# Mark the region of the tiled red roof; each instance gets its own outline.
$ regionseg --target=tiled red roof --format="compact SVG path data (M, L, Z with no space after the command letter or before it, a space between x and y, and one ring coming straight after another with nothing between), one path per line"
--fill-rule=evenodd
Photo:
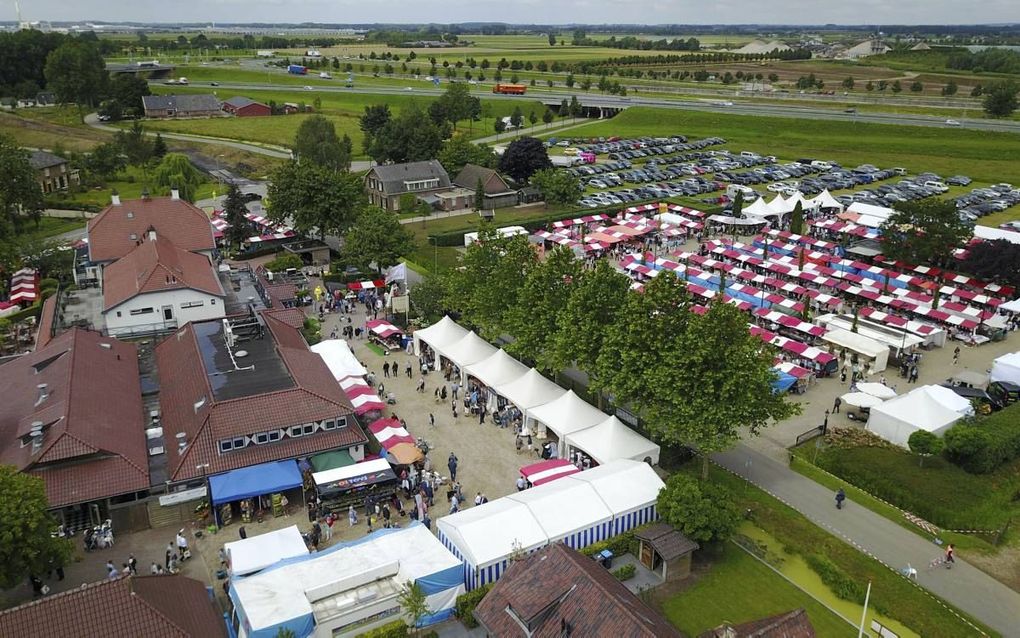
M181 575L161 575L157 576L128 576L87 585L0 612L0 635L9 636L144 636L150 638L225 638L227 634L223 618L201 582Z
M367 439L355 419L353 407L319 356L309 351L299 330L270 315L265 322L277 350L297 387L221 401L215 401L191 323L187 325L156 346L156 359L159 370L174 370L175 384L162 387L160 400L165 441L177 441L177 433L185 433L188 444L183 455L168 448L169 475L173 482L276 460L282 460L365 443ZM234 437L338 417L347 416L347 427L302 437L247 447L220 454L217 442ZM194 405L203 396L207 401L196 411Z
M816 633L804 609L801 608L790 612L734 626L728 624L701 634L698 638L814 638Z
M294 328L301 329L307 316L298 308L273 308L262 311L263 315L270 316Z
M165 237L157 235L155 240L145 239L124 257L106 267L103 272L104 311L107 311L139 294L182 289L191 289L222 298L224 293L214 268L207 256L180 249Z
M44 347L51 341L56 311L57 299L57 295L52 295L44 301L41 309L36 337L36 350Z
M110 205L87 224L90 259L96 263L117 260L131 252L150 227L154 227L159 235L165 237L182 249L188 251L212 250L216 247L210 218L200 209L185 201L165 197L124 201L119 205Z
M149 480L136 346L94 332L74 329L55 337L47 346L0 366L0 385L3 389L3 399L0 403L0 461L44 478L49 505L55 507L147 489ZM34 423L42 423L43 435L37 450L28 437ZM46 384L46 398L39 402L41 384Z
M554 543L513 564L476 608L474 614L489 634L506 638L528 636L508 608L524 623L532 622L530 637L535 638L558 638L563 635L563 623L569 625L572 636L612 636L642 638L680 638L681 634L661 616L643 603L607 570L593 560L560 543Z

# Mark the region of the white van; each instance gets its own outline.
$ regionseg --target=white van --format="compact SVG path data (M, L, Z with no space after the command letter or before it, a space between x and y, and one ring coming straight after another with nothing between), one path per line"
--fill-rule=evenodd
M948 191L949 187L945 184L941 182L937 181L926 181L923 185L928 188L934 189L940 193L944 193Z
M751 159L755 159L755 160L760 158L760 155L756 153L748 151L743 151L739 154L743 157Z
M737 193L742 193L744 201L748 202L757 195L754 190L746 186L737 184L730 184L726 190L726 194L731 200L736 198Z

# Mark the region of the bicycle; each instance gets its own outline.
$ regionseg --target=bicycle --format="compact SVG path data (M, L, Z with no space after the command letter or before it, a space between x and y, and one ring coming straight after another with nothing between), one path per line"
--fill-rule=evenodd
M934 559L929 563L928 568L928 572L935 568L943 566L947 569L952 569L953 561L947 560L946 556L941 556Z

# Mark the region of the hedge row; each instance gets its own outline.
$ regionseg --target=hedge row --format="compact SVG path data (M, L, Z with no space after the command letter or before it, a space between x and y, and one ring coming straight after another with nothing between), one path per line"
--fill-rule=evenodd
M409 629L407 624L402 620L396 620L361 634L362 638L406 638L409 634Z
M1020 457L1020 402L987 417L964 421L952 427L945 435L945 454L948 459L970 473L983 474L992 472L1002 465Z
M816 554L812 554L805 557L811 569L817 573L823 582L838 598L860 604L864 604L865 596L865 591L863 586L852 579L841 569L837 565L827 558Z
M30 317L39 317L41 313L42 302L39 301L29 307L5 316L4 319L6 319L12 324L20 322Z
M493 583L488 583L476 589L461 595L456 599L454 615L468 628L472 629L479 626L473 615L474 609L481 601L492 587Z

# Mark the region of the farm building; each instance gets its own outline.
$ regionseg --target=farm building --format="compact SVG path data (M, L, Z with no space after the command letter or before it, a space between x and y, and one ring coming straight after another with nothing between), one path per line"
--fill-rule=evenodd
M239 117L267 116L271 115L271 108L267 105L243 96L236 96L228 99L222 103L222 110L227 113Z
M198 117L218 115L222 113L219 100L212 94L198 94L196 95L158 95L142 96L145 117L158 118L181 117Z

